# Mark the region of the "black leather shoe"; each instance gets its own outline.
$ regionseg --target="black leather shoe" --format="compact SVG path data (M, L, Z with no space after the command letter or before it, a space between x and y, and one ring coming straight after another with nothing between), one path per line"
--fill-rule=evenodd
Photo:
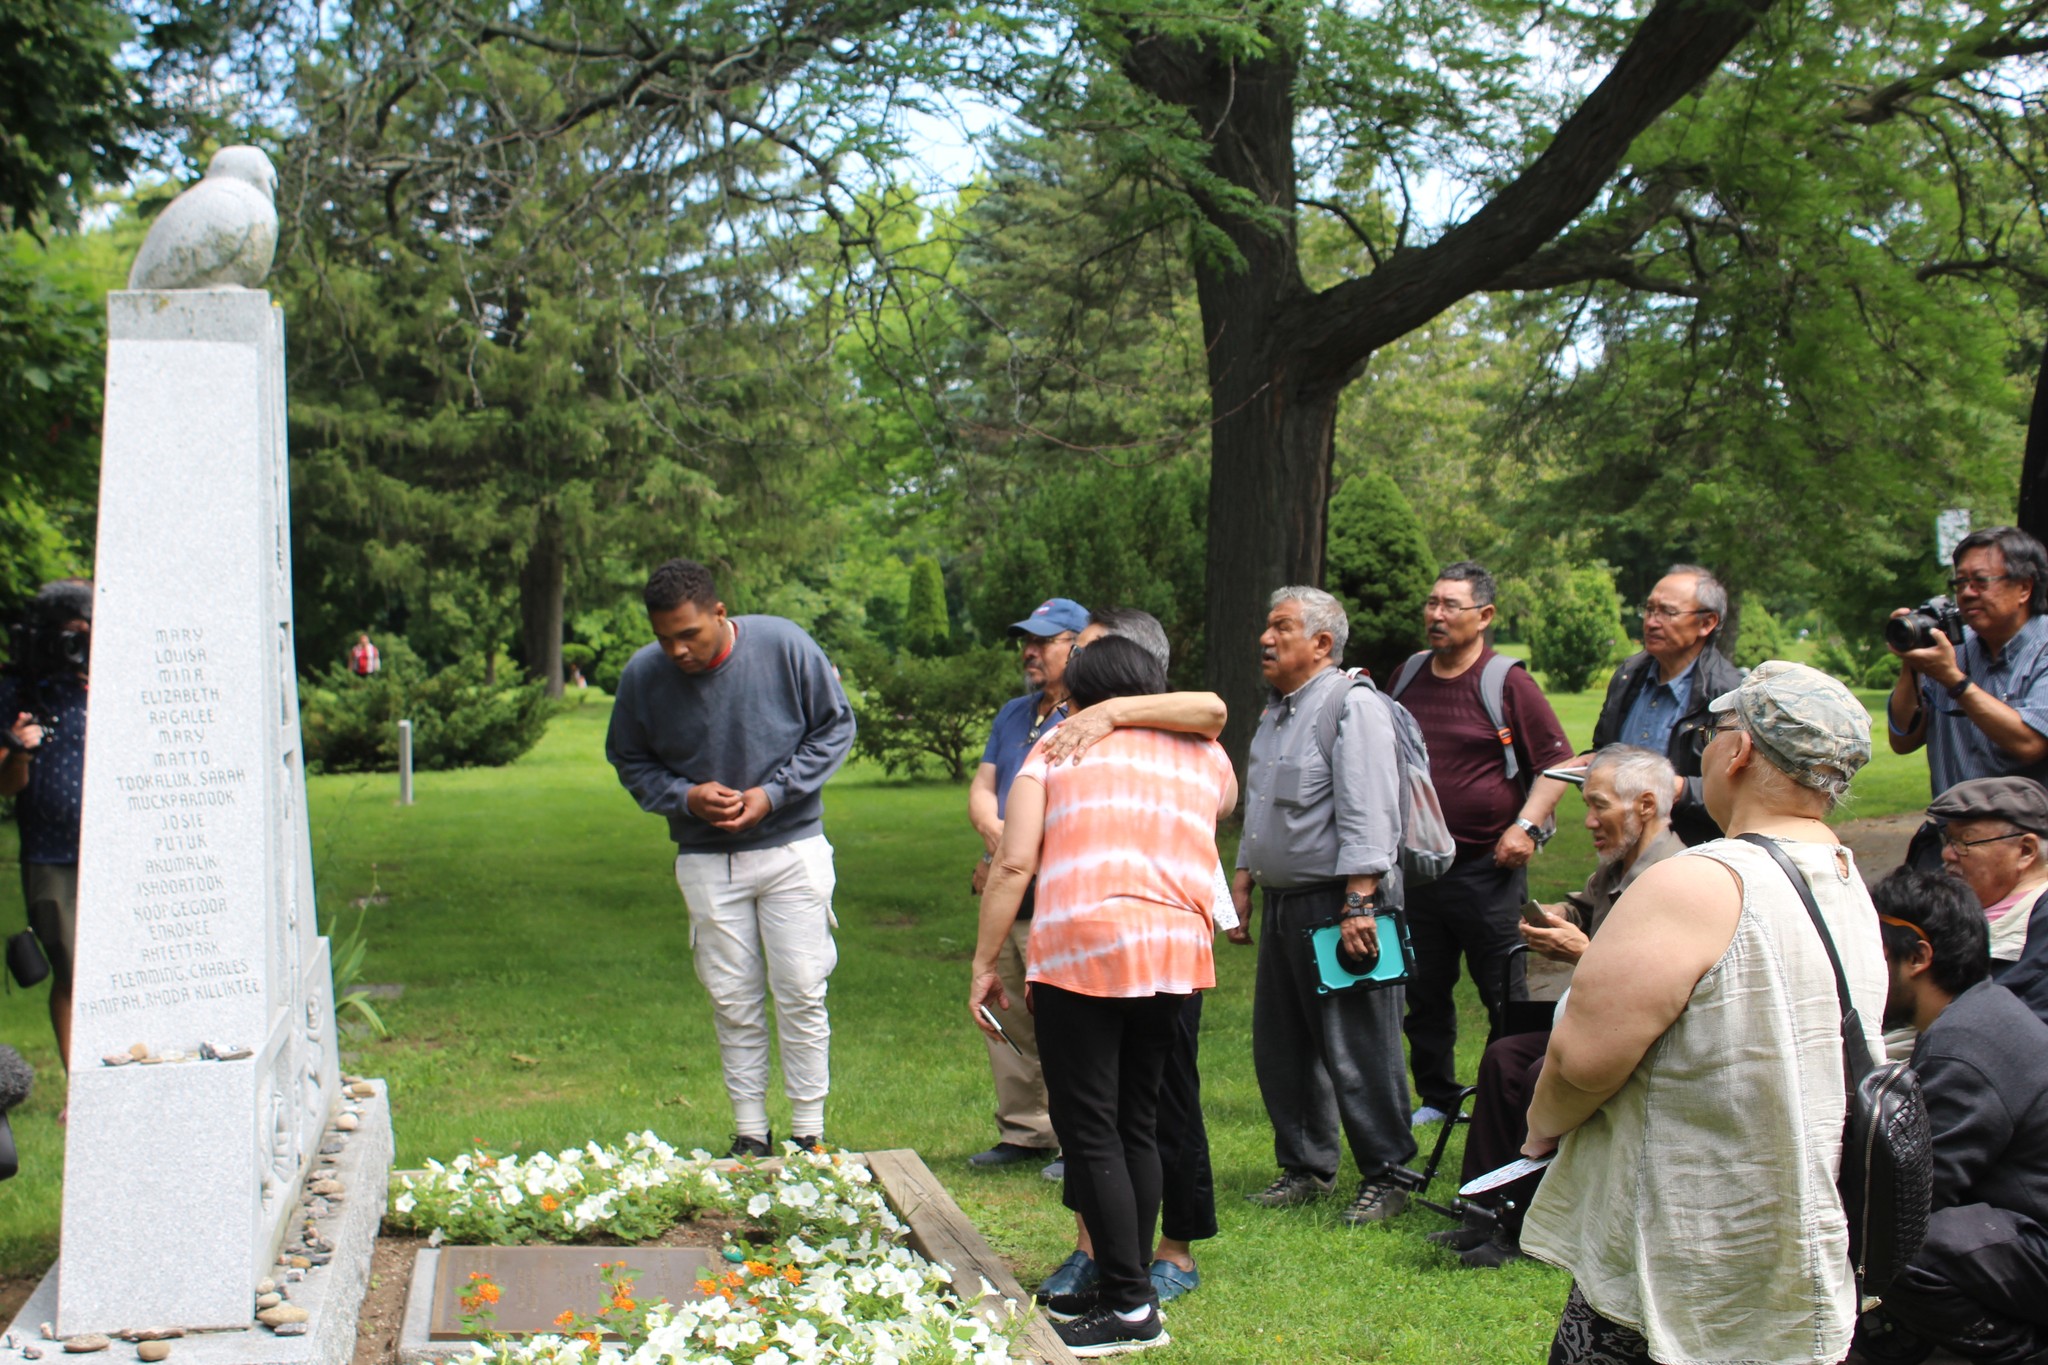
M772 1131L765 1136L758 1138L743 1134L736 1134L733 1138L731 1147L726 1155L731 1159L752 1158L766 1159L775 1154L772 1145Z
M801 1151L810 1151L822 1149L824 1145L823 1135L793 1135L789 1140Z

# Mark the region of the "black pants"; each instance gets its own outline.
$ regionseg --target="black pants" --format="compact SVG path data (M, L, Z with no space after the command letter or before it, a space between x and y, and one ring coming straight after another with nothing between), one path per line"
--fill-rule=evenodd
M1217 1231L1213 1181L1208 1140L1201 1105L1197 1049L1203 998L1199 992L1187 996L1177 1016L1173 1046L1164 1068L1157 1109L1156 1144L1162 1170L1160 1232L1163 1237L1187 1243L1214 1237Z
M1186 997L1176 1022L1174 1044L1163 1071L1158 1099L1155 1142L1161 1168L1160 1229L1161 1237L1187 1243L1215 1237L1217 1231L1212 1166L1200 1096L1198 1044L1203 995L1198 991ZM1072 1197L1063 1194L1066 1206L1079 1212Z
M1369 1180L1414 1158L1416 1147L1408 1119L1408 1096L1398 1043L1403 993L1399 987L1321 994L1307 929L1336 920L1342 909L1342 883L1303 890L1263 892L1262 937L1258 947L1253 1018L1254 1065L1262 1096L1274 1129L1276 1162L1283 1170L1334 1179L1341 1157L1339 1133L1348 1141L1361 1176Z
M1882 1296L1885 1316L1921 1339L1973 1359L2020 1362L2048 1350L2048 1231L2023 1214L1980 1204L1938 1209L1932 1216L1922 1251Z
M1487 1047L1480 1065L1462 1167L1461 1185L1517 1159L1527 1136L1527 1113L1547 1048L1548 1032L1515 1034L1498 1040ZM1518 1234L1525 1211L1542 1177L1541 1171L1476 1197L1474 1201L1501 1210L1501 1230L1510 1235Z
M1459 978L1461 953L1489 1011L1499 1003L1511 950L1521 941L1515 926L1526 895L1526 870L1495 866L1488 850L1463 858L1440 880L1408 892L1409 923L1416 963L1408 985L1405 1027L1416 1091L1425 1105L1453 1113L1460 1088L1455 1072L1457 1017L1453 991ZM1523 994L1519 958L1508 985L1509 999Z
M1035 982L1032 995L1053 1125L1064 1149L1066 1196L1089 1229L1100 1274L1101 1301L1112 1309L1133 1309L1156 1301L1147 1263L1161 1196L1161 1169L1155 1134L1160 1084L1185 998L1175 994L1113 999L1083 995Z

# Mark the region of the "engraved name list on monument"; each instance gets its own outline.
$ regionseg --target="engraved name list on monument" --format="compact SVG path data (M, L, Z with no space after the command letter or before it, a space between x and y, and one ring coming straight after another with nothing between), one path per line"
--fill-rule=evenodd
M265 988L244 943L222 940L231 900L262 896L264 870L243 841L224 838L228 822L246 814L254 794L248 763L226 751L234 742L223 729L229 711L247 701L209 659L209 636L221 628L189 624L153 627L144 680L133 698L141 709L147 743L113 774L126 823L141 835L123 869L127 961L109 964L106 994L86 1003L92 1018L155 1014L169 1046L178 1047L177 1008L198 1001L210 1005L242 996L260 998Z

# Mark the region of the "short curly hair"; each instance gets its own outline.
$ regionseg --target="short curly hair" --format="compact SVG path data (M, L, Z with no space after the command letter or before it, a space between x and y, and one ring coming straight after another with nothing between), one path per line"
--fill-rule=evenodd
M665 562L652 572L643 592L643 599L648 612L664 612L672 610L686 602L707 610L717 605L719 599L713 574L707 567L695 561L679 558Z

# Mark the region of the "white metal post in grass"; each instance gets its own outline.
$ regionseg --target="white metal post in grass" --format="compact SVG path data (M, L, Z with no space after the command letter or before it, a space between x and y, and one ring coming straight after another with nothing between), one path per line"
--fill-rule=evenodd
M399 805L408 806L414 803L413 786L412 724L408 718L398 721L399 742Z

